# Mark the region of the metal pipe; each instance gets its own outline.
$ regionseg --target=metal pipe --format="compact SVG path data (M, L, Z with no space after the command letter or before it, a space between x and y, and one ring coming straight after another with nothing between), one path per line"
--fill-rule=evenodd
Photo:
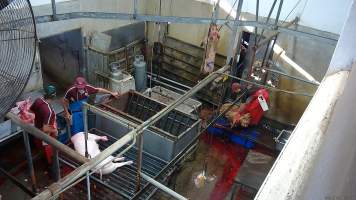
M256 0L256 14L255 19L257 23L259 19L259 0ZM256 26L254 31L255 33L255 45L257 42L257 31L258 33L257 28Z
M208 84L230 68L230 66L226 65L215 72L211 73L191 89L179 98L166 107L133 130L128 133L103 151L93 159L79 167L65 177L50 186L49 189L45 190L33 199L47 199L57 193L61 191L76 180L86 174L86 172L90 170L101 162L106 158L121 148L135 138L150 126L154 124L159 120L178 106ZM84 108L89 109L95 107L88 104L84 104Z
M82 111L83 117L84 132L85 134L85 157L88 158L90 157L88 151L88 125L87 113L87 109L83 107Z
M32 156L30 144L28 135L24 130L23 132L23 136L24 142L26 153L26 158L28 166L28 169L32 185L32 191L35 193L37 193L37 183L34 169Z
M256 49L258 49L262 46L268 42L280 33L279 31L278 31L274 33L270 36L264 39L256 45ZM299 19L297 16L295 19L282 26L282 27L287 28L296 23L300 20Z
M239 26L238 24L239 18L241 14L243 2L243 0L239 0L237 8L236 14L232 28L234 28L233 29L230 36L230 41L229 45L228 54L226 60L226 65L230 65L230 61L233 55L234 50L238 52L240 48L239 46L236 46L236 39L238 31Z
M269 21L274 9L277 2L277 0L274 0L274 1L270 9L269 13L267 17L266 23L267 25ZM259 43L263 36L265 29L262 29L260 36L257 43Z
M91 200L91 196L90 183L90 177L89 170L86 174L86 178L87 190L87 200Z
M12 182L17 186L23 190L24 192L32 197L33 197L37 194L35 193L28 188L23 184L15 177L2 168L0 166L0 172L4 175Z
M6 117L10 119L16 124L22 128L23 130L39 139L40 139L51 145L55 148L64 153L75 160L81 163L84 163L88 161L88 159L81 155L77 152L69 147L61 143L54 138L46 134L40 130L35 127L28 124L24 123L13 113L10 112L6 114Z
M143 173L141 173L142 178L144 179L155 186L162 190L173 197L179 200L189 200L171 189L160 183L147 175Z
M256 69L269 71L269 72L284 76L289 78L304 82L312 85L319 86L320 84L321 83L314 82L300 78L284 73L277 70L269 69L270 68L255 67Z
M134 0L133 4L134 2L134 10L133 19L136 19L137 15L137 0Z
M272 90L279 92L281 92L293 95L298 95L308 97L312 97L314 96L309 94L303 93L302 93L290 91L280 89L268 86L257 83L247 80L234 76L231 75L226 73L221 73L221 75L229 76L231 78L242 81L243 82L244 82L258 86L264 88Z
M138 138L138 147L137 164L137 179L136 192L138 192L141 188L141 178L142 164L142 160L143 144L143 134L139 134L141 135L137 136Z
M52 12L53 19L54 21L58 20L56 10L56 4L55 0L51 0Z
M53 162L52 167L54 175L55 180L58 181L60 178L60 174L59 159L58 150L56 149L54 149L53 156Z
M277 26L279 19L280 15L284 0L280 0L280 2L277 13L274 25Z

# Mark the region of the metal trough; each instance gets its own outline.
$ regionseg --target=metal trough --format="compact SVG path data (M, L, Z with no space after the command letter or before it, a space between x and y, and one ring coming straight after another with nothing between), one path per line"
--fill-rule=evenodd
M192 116L188 115L177 110L173 110L156 123L155 125L145 130L143 134L144 140L143 150L165 161L169 161L175 157L179 153L197 136L200 130L200 119L196 119ZM99 108L115 114L119 117L121 123L115 123L98 115L96 117L96 122L95 127L117 138L121 137L126 133L139 124L148 119L167 106L159 102L134 91L130 91L121 95L119 98L102 103Z

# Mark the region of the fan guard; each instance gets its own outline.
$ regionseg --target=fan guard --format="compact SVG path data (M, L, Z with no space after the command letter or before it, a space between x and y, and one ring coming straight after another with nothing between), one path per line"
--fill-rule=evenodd
M0 117L3 117L14 105L22 93L27 83L31 73L34 62L36 51L36 29L34 17L31 5L28 0L0 0Z

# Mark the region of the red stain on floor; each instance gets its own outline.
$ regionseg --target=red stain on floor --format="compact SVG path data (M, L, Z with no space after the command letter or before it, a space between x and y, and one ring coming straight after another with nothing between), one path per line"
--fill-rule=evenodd
M210 151L214 151L214 153L217 153L222 156L222 155L227 159L224 165L223 172L222 176L217 181L213 190L211 193L210 200L223 200L230 191L233 184L234 179L238 172L248 152L249 151L242 146L229 142L224 141L217 137L208 135L207 134L203 134L202 140L211 146Z

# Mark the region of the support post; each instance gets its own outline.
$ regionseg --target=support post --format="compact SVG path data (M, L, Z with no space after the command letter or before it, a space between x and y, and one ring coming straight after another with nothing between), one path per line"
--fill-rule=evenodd
M23 136L26 153L26 157L28 166L28 169L31 181L32 187L32 191L35 193L37 193L37 183L34 169L32 156L30 144L28 135L29 134L24 131L23 132Z
M134 0L134 10L133 19L135 20L137 16L137 5L138 7L137 2L138 4L137 0Z
M54 175L55 180L58 181L60 178L60 174L59 159L59 153L57 149L56 149L51 145L54 150L53 155L53 162L52 167Z
M56 10L56 4L55 0L51 0L52 11L53 21L57 21L58 20Z
M138 145L137 165L137 180L136 191L138 192L141 188L141 177L142 165L142 161L143 145L143 133L141 133L138 137L137 143Z

